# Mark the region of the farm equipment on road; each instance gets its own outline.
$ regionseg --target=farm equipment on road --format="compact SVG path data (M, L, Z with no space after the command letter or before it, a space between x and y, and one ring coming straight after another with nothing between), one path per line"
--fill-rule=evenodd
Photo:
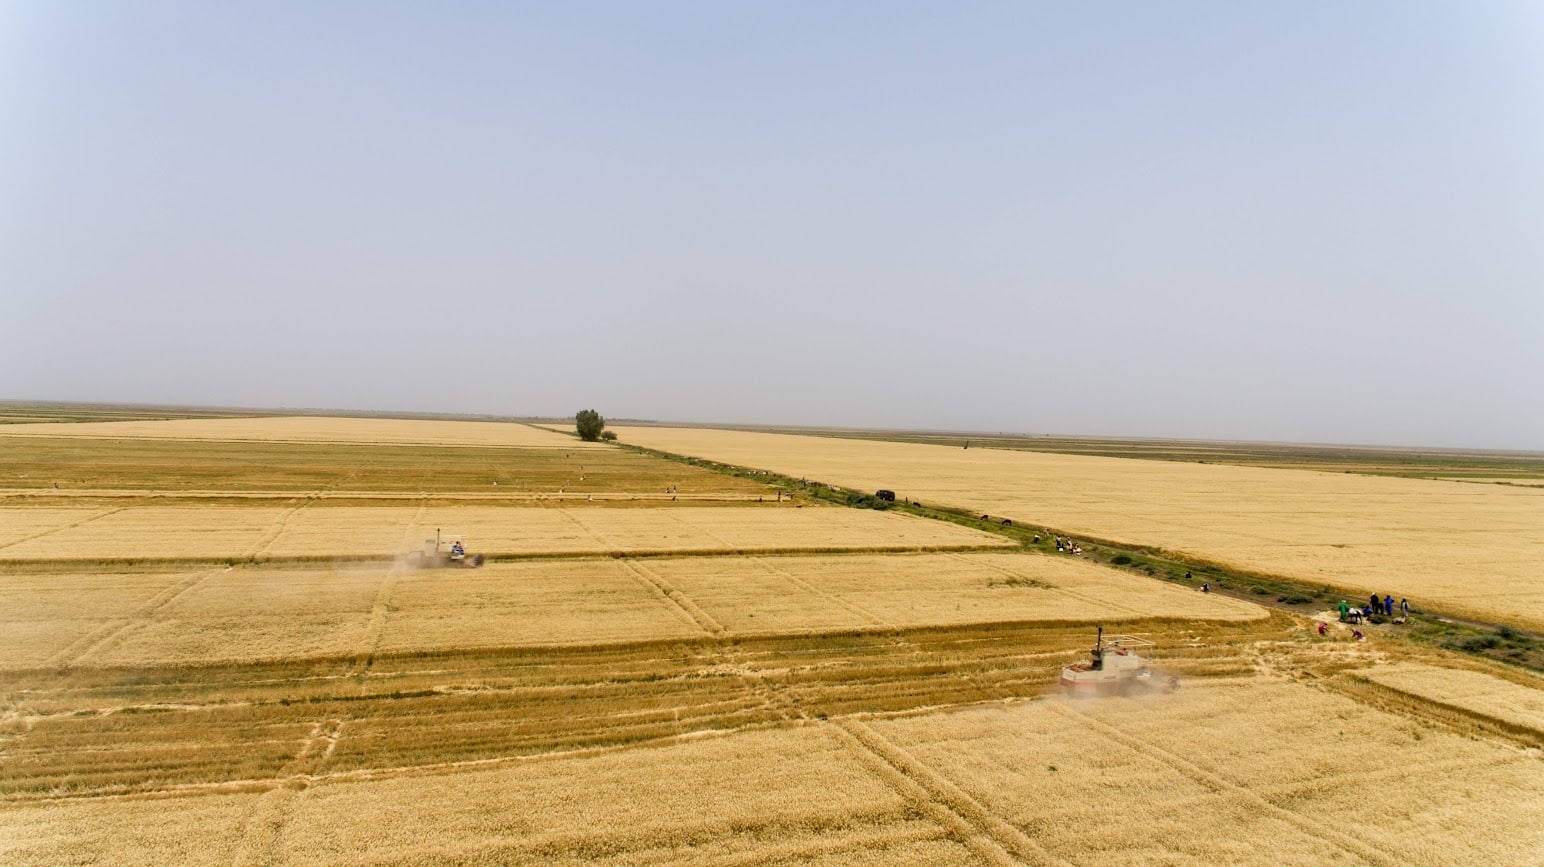
M477 568L484 564L484 555L467 556L460 535L444 535L437 528L435 537L425 540L421 550L412 552L408 557L408 564L414 568Z
M1135 652L1136 647L1144 649L1154 646L1153 642L1128 635L1114 636L1106 645L1101 625L1089 662L1078 662L1063 668L1059 682L1069 696L1094 696L1125 695L1150 692L1171 692L1178 688L1178 677L1156 675L1151 668L1151 660Z

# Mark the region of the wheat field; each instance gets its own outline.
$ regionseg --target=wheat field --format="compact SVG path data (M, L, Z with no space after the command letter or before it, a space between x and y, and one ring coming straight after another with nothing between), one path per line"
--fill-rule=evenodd
M488 565L481 569L413 570L396 567L305 569L216 567L194 571L104 574L68 572L18 576L0 583L0 623L12 639L0 646L0 670L57 665L132 666L275 660L498 647L584 645L721 635L777 635L991 623L1122 621L1164 618L1204 621L1250 621L1266 616L1259 607L1081 563L1032 554L918 554L902 556L882 555L715 557L530 561Z
M0 476L14 481L0 515L0 863L201 864L1110 864L1529 863L1544 848L1538 678L1521 670L1452 655L1376 628L1361 642L1338 626L1321 636L1300 616L1079 558L1022 549L1009 537L903 514L764 500L767 484L604 446L569 453L511 425L201 418L139 437L91 432L1 439ZM907 470L936 483L940 502L1038 505L1045 496L1073 497L1092 527L1130 512L1133 528L1179 538L1214 530L1261 551L1266 500L1287 519L1397 540L1424 505L1346 498L1344 478L1284 494L1260 480L1214 479L1172 528L1155 524L1121 472L1026 473L970 449L971 473L921 461ZM1060 669L1086 657L1098 625L1153 641L1153 666L1178 692L1077 701L1061 698ZM495 555L483 569L414 570L404 557L437 528L466 536L469 551ZM835 469L884 473L882 487L932 501L856 455ZM582 486L579 502L514 500ZM1242 497L1204 522L1196 508Z
M1406 662L1367 670L1361 674L1371 682L1430 701L1454 707L1474 714L1503 722L1534 733L1544 746L1544 693L1536 684L1520 683L1480 671L1417 663Z
M1460 614L1536 628L1544 627L1544 587L1538 583L1538 564L1544 561L1544 489L1248 467L1107 458L720 430L638 427L618 429L624 442L866 490L890 487L900 496L1049 526L1068 533L1163 549L1242 569L1278 575L1313 586L1327 585L1363 595L1374 591Z
M1421 728L1406 719L1300 683L1223 680L1168 696L1086 702L1039 700L894 716L857 716L762 729L669 738L653 749L596 749L413 773L349 773L313 778L303 786L185 793L181 797L0 804L0 858L19 864L95 860L108 851L112 864L185 863L430 863L448 860L496 863L739 863L1320 864L1528 864L1544 847L1544 779L1536 756L1482 740ZM312 739L315 730L293 734L298 749Z

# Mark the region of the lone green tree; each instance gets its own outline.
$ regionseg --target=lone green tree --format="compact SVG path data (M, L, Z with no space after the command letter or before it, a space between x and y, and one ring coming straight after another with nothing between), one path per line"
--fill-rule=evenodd
M580 411L576 415L576 428L581 439L588 442L593 442L599 439L605 426L605 420L593 408Z

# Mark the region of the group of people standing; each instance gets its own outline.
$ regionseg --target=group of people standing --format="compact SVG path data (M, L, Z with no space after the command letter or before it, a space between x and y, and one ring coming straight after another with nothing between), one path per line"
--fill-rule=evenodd
M1351 606L1343 599L1339 605L1340 622L1350 622L1359 623L1365 619L1370 619L1379 615L1393 618L1396 606L1393 598L1390 594L1380 598L1378 594L1372 593L1367 604L1358 609ZM1398 623L1408 619L1410 608L1407 599L1401 599L1398 604L1400 615Z

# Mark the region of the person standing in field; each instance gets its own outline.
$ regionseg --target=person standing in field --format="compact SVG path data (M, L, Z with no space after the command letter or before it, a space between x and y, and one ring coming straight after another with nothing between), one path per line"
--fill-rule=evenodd
M1349 611L1349 606L1346 600L1341 600L1339 604L1339 618L1341 622L1346 622Z
M1408 619L1410 612L1410 607L1407 599L1402 598L1399 604L1402 617Z
M1394 601L1391 595L1387 595L1384 600L1385 615L1392 617L1394 609Z

